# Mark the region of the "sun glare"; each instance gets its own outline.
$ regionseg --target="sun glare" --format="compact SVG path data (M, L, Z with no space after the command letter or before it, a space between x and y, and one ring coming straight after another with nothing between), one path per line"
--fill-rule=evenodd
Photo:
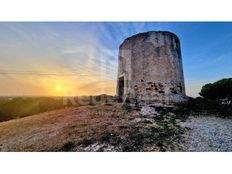
M57 85L55 89L56 89L56 91L60 92L62 89L63 88L59 85Z

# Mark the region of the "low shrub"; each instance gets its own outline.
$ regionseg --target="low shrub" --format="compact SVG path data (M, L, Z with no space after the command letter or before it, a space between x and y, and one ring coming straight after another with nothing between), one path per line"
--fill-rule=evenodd
M75 143L70 141L68 142L67 142L62 146L61 151L68 152L72 151L75 146Z
M124 102L122 107L124 108L122 109L129 110L131 109L131 103L129 99L126 99Z

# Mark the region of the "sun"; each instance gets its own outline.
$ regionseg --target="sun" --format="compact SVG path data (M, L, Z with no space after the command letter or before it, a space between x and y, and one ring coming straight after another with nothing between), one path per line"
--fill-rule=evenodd
M55 88L57 92L58 92L62 91L62 87L59 85L58 84Z

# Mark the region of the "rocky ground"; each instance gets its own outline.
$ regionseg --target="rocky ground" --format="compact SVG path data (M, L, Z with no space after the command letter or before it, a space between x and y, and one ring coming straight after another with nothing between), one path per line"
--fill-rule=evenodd
M190 117L188 118L167 110L158 111L153 108L148 107L144 107L140 110L127 107L123 109L122 105L118 104L115 105L87 106L68 108L49 112L23 118L0 123L0 151L85 151L89 152L96 151L170 151L231 151L232 147L231 120L217 118L215 117Z
M213 116L200 116L196 117L189 117L189 118L186 122L182 123L181 124L182 127L187 127L190 129L184 134L183 144L181 143L180 145L183 151L187 151L204 152L211 151L215 152L219 151L226 152L231 152L232 150L232 120L230 119L220 118Z

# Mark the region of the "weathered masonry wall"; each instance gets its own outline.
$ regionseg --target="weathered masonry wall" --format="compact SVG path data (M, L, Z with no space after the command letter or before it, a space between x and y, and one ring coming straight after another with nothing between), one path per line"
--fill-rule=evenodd
M169 32L155 31L150 31L152 32L141 33L128 38L120 45L119 52L118 75L117 91L117 95L124 99L128 97L132 100L136 100L140 102L151 103L178 103L186 101L184 78L183 73L181 51L179 38L174 34Z

